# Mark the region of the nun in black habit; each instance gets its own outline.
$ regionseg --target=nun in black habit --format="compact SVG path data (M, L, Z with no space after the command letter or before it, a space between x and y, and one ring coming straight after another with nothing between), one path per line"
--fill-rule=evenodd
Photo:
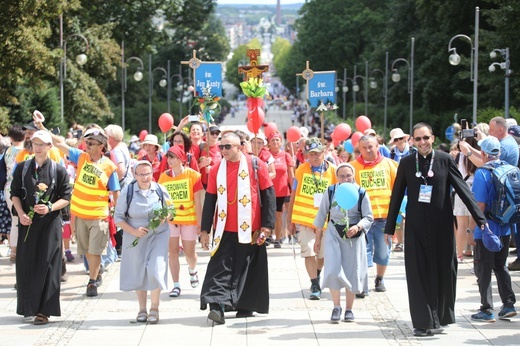
M405 248L405 265L411 317L415 335L424 336L442 332L441 326L455 323L454 307L456 296L457 264L455 248L453 208L450 197L450 185L454 188L479 226L486 224L485 216L478 207L472 193L462 177L453 158L445 152L432 150L432 146L435 139L431 126L425 123L418 123L413 130L414 143L418 150L417 154L404 157L399 165L392 193L385 232L387 241L391 240L403 197L407 192Z

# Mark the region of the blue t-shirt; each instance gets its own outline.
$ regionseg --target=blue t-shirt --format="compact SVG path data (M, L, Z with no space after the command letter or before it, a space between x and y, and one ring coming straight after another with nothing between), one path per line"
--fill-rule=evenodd
M510 164L514 166L518 166L519 156L519 148L517 143L515 139L510 135L509 135L500 140L501 151L500 156L500 160L505 161Z
M389 158L391 158L391 152L389 148L384 145L380 145L379 147L379 151L382 156Z
M108 183L108 187L109 191L117 191L121 190L119 180L119 178L116 171L114 169L114 171L109 178ZM75 148L69 148L69 154L68 156L70 161L77 165L79 160L80 155L84 153L82 150ZM111 160L109 158L105 157L105 159Z
M492 173L490 170L483 168L478 168L475 172L474 177L472 191L477 202L486 203L486 207L484 211L485 215L490 208L492 201L495 199L496 193L492 180ZM493 220L486 218L488 222L490 230L496 235L500 237L505 236L510 234L510 226L508 225L501 226ZM482 239L481 230L477 225L474 230L474 239Z

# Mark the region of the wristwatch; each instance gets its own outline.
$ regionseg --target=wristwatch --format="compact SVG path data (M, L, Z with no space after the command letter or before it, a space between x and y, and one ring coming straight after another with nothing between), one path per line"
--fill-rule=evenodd
M46 203L48 204L46 204L49 210L49 213L52 212L52 204L49 200L49 202Z
M467 152L466 157L470 157L472 155L472 151L468 151L468 154Z

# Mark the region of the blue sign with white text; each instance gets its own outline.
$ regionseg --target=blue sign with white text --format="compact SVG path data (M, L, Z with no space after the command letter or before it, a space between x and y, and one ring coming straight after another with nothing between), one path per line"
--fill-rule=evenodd
M445 135L448 140L453 141L455 134L455 130L454 126L448 126L445 131Z
M332 104L336 103L336 93L335 89L336 83L336 71L328 71L316 72L315 70L312 79L308 80L308 97L311 107L318 107L322 101L325 105L332 102Z
M211 87L210 95L222 97L222 62L201 62L200 66L195 70L195 89L198 94L196 95L202 95L202 87Z

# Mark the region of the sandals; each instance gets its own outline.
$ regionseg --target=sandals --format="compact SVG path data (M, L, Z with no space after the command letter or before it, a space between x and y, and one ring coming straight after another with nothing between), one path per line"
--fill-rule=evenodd
M44 325L49 323L49 321L48 316L46 316L40 313L38 313L34 318L33 324L36 325Z
M399 243L397 244L396 244L394 248L394 252L402 252L403 250L403 244Z
M158 309L150 309L150 311L148 315L148 323L153 324L155 324L159 322L159 313Z
M199 284L198 272L196 271L194 272L189 274L190 276L190 283L192 288L196 288Z
M169 297L179 297L181 292L181 288L179 287L174 287L170 293L169 292Z
M146 310L140 310L136 318L136 322L140 322L142 323L147 322L148 318L148 314L147 314Z

